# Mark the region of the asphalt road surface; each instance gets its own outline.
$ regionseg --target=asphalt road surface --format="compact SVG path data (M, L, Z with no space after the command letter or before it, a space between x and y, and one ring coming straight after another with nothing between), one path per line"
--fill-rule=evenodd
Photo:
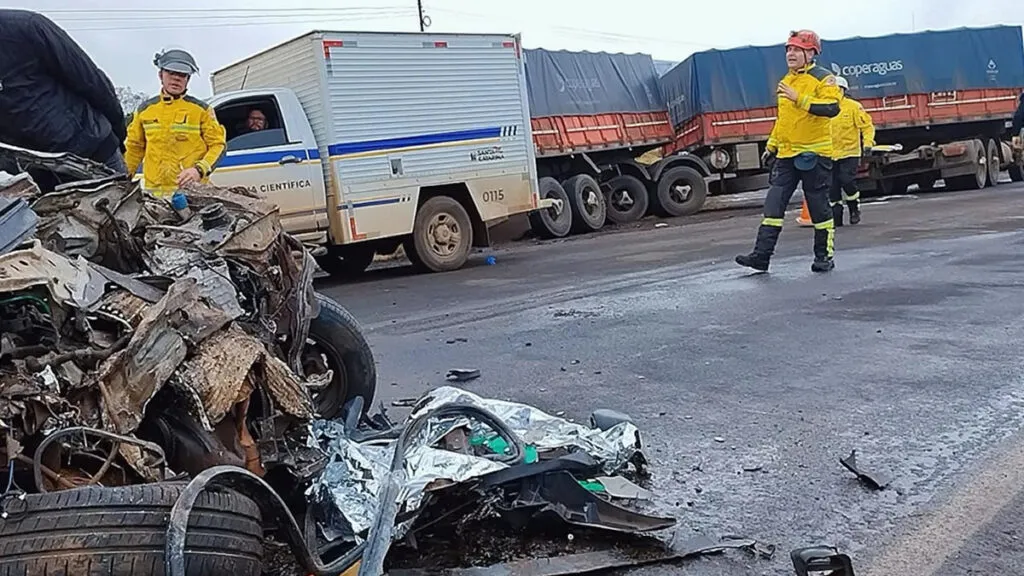
M365 326L379 364L381 401L416 396L444 382L444 372L453 367L480 368L483 377L464 386L477 394L526 402L582 422L594 408L609 407L630 412L643 432L659 502L680 519L679 539L694 534L747 536L778 545L774 560L758 560L739 551L682 564L683 574L791 574L790 548L829 543L852 555L858 575L1018 574L1024 563L1024 525L1019 511L1024 503L1024 386L1021 349L1024 333L1024 185L1003 185L983 191L910 196L865 206L863 224L837 230L837 269L824 277L810 272L811 230L787 224L770 275L750 274L732 263L733 255L749 250L760 217L756 210L733 210L672 221L669 226L577 237L561 242L513 244L491 251L497 263L487 266L482 253L464 271L419 276L402 267L371 272L364 281L342 285L325 282L320 288L346 305ZM869 491L837 463L855 448L862 463L891 473L893 484L885 491ZM637 570L634 574L678 573L680 567Z

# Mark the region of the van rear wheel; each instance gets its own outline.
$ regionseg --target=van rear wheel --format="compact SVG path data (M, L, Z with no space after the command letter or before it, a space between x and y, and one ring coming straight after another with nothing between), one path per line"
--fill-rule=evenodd
M413 230L411 246L406 246L412 263L419 268L435 272L453 271L460 268L467 262L472 245L473 235L471 219L463 206L457 201L447 196L437 196L427 200L417 211Z

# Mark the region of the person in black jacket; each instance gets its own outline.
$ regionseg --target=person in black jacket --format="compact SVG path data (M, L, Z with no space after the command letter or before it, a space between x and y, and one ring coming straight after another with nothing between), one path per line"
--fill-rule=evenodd
M31 11L0 8L0 140L11 145L47 152L69 152L104 164L122 173L125 169L122 152L127 131L124 115L111 80L67 33L45 16Z

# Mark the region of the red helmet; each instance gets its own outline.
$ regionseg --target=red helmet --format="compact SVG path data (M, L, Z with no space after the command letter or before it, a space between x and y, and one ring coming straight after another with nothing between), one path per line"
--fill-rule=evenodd
M785 46L792 46L806 50L813 50L817 55L821 55L821 42L819 36L814 32L810 30L792 31Z

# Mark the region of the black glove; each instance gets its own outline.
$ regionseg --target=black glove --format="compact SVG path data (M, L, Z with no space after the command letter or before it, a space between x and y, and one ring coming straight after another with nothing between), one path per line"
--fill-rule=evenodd
M771 151L766 149L761 156L761 165L767 168L771 168L771 165L774 164L776 154Z

